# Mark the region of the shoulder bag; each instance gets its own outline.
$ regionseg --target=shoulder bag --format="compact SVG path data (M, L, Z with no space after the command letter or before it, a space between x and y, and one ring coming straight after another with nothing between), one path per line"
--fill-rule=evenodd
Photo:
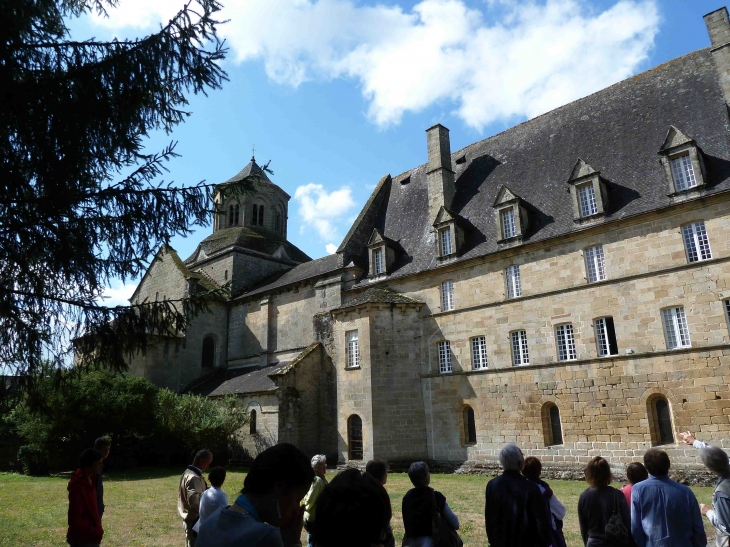
M463 547L463 542L454 528L446 521L441 513L438 509L435 494L435 490L432 493L432 533L433 547Z
M617 496L614 494L614 508L613 513L605 526L604 534L608 544L617 547L629 547L635 545L627 527L623 520L619 505ZM616 494L623 496L620 491L616 491Z

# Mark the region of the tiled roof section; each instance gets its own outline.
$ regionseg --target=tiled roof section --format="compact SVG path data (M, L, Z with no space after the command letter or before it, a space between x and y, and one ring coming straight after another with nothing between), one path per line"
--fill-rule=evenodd
M339 257L336 253L321 258L300 264L285 272L275 274L265 280L260 284L239 297L245 299L246 297L267 292L281 287L313 278L333 272L341 268Z
M254 173L259 174L259 183L264 184L269 184L275 186L290 198L290 196L270 180L266 173L256 162L253 157L250 162L237 174L223 183L223 184L227 184L240 181Z
M233 394L244 394L276 391L276 385L268 376L274 374L287 365L287 361L263 367L223 370L206 381L192 388L193 393L212 397Z
M296 263L308 262L312 259L297 247L288 241L278 232L261 227L252 227L236 226L218 230L201 241L199 247L208 256L233 246L237 246L270 255L274 254L282 246L288 256ZM185 261L190 262L194 254Z
M270 376L283 376L299 364L303 360L322 344L318 341L313 343L308 346L296 357L291 361L287 363L281 367L275 372L270 373Z
M423 305L424 303L388 289L376 288L370 288L346 302L338 309L346 309L372 303L401 304L410 304Z
M465 241L458 262L498 251L498 229L492 206L500 186L505 185L522 198L529 213L529 226L524 237L525 243L549 239L576 230L567 182L577 159L581 158L600 172L609 187L606 223L671 205L664 170L658 154L670 126L674 125L695 140L704 153L709 194L730 190L730 161L728 115L710 50L706 48L674 60L453 153L452 159L456 169L456 193L451 209L466 221ZM396 263L391 279L438 267L428 211L425 164L394 178L388 198L374 226L386 236L400 243L407 254ZM463 155L466 161L459 163L454 162ZM409 178L409 184L400 184L401 180Z
M171 247L167 246L167 251L174 263L185 277L196 279L201 286L210 291L220 289L220 286L208 276L197 272L190 271L174 249Z

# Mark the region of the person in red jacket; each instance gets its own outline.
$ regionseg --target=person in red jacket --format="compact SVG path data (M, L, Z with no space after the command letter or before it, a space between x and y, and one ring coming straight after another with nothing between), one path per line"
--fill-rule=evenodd
M103 532L100 515L99 515L96 491L95 476L101 470L103 455L99 450L87 449L80 455L80 465L71 478L68 485L69 498L68 521L67 542L72 547L98 547L102 541Z

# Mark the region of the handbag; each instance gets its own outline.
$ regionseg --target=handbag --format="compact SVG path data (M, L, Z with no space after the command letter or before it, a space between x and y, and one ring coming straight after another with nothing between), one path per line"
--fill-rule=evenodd
M605 526L604 533L607 542L611 545L617 547L626 547L633 546L634 543L628 529L624 523L616 496L614 496L614 510L609 520ZM620 495L623 495L619 491L615 491Z
M435 495L435 491L432 491L432 539L433 547L463 547L463 542L456 531L443 517L437 506Z

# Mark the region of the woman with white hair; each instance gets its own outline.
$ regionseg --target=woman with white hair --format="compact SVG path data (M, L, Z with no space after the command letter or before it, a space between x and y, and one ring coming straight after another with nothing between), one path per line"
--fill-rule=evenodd
M325 477L327 466L326 456L321 454L313 456L311 462L311 466L314 471L315 475L308 492L301 502L301 505L305 507L304 520L304 526L307 531L307 540L309 547L312 547L311 536L311 532L316 516L316 502L327 484Z
M700 451L701 458L705 466L719 477L713 495L713 508L700 503L700 512L708 518L716 530L716 547L725 547L730 546L730 466L727 453L722 449L715 446L705 445Z

